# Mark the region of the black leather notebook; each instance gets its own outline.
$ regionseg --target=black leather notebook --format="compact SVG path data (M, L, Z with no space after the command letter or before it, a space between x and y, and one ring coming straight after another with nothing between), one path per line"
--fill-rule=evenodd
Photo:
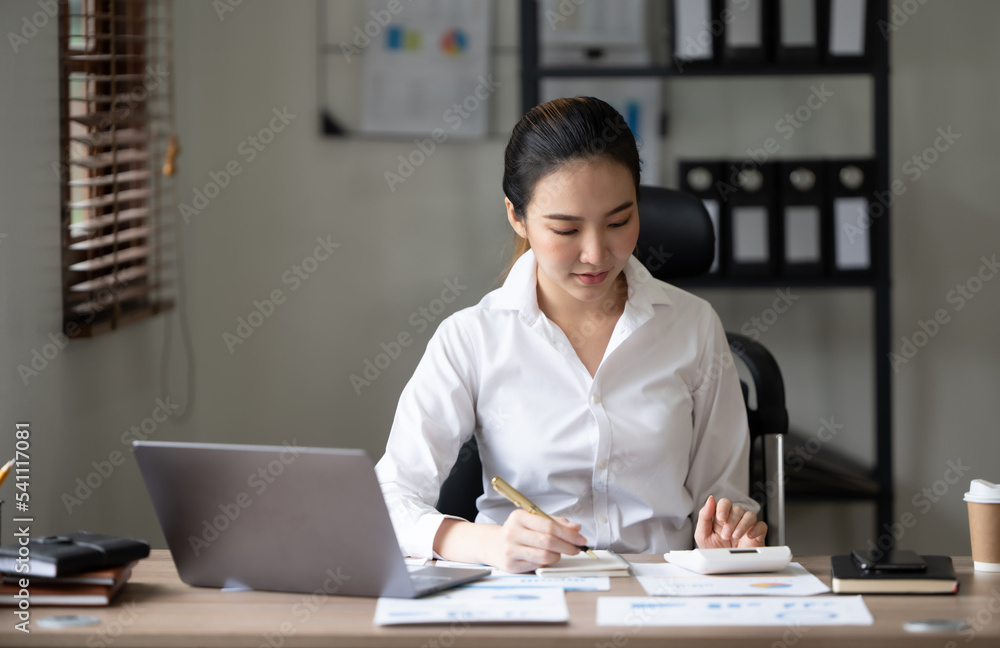
M959 585L950 556L932 555L922 556L926 566L926 571L906 572L892 572L864 571L860 570L850 555L835 555L831 557L832 575L832 588L834 593L853 594L887 593L898 594L904 593L949 594L957 593Z
M132 561L147 557L150 551L149 543L132 538L82 532L31 539L24 546L17 544L0 546L0 572L26 576L60 576L114 567Z

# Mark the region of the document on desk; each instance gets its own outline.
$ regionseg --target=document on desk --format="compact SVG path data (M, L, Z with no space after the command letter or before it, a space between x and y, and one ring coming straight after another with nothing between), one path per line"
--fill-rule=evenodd
M461 621L471 623L567 623L569 616L564 591L558 588L499 588L495 589L459 587L445 592L415 599L378 598L373 621L375 625L431 624Z
M798 563L793 562L781 571L755 575L740 574L724 575L702 575L669 563L633 563L632 568L640 583L649 595L657 596L808 596L830 592L830 588Z
M439 567L483 568L492 570L491 575L481 580L465 585L465 587L495 588L500 587L526 587L561 588L566 591L610 591L610 576L588 576L584 577L574 576L551 577L542 578L532 573L510 573L491 566L439 560L434 564Z
M585 577L553 577L541 578L533 574L515 574L497 571L483 579L465 585L466 588L496 589L501 588L559 588L565 591L610 591L610 577L605 576Z
M871 625L874 621L861 596L825 596L803 598L797 597L599 597L597 604L597 626L737 626L842 625Z

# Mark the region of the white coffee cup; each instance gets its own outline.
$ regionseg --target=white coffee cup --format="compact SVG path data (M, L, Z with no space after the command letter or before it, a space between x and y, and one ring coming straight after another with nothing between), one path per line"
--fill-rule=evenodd
M1000 572L1000 485L976 478L971 483L969 491L964 497L968 507L972 553L975 571Z

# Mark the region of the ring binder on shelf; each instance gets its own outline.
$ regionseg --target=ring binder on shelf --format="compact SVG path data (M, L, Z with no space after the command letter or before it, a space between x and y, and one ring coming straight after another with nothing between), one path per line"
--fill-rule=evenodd
M702 69L715 66L721 52L721 38L724 28L721 18L721 0L673 0L670 13L672 41L672 59L676 68L682 72L688 69Z
M729 65L758 65L768 62L768 47L771 42L771 0L724 0L725 4L723 63Z
M728 250L722 248L726 235L722 228L722 205L717 183L721 180L722 164L717 162L679 161L679 183L681 190L691 194L701 199L707 210L711 219L715 233L715 256L708 274L725 274L724 260L728 255Z
M825 34L825 12L820 11L821 0L780 0L775 7L775 32L775 62L784 65L806 65L819 63L821 50L825 49L821 43Z
M871 272L873 262L872 256L875 227L870 215L871 199L873 195L875 166L873 159L832 161L828 163L828 183L831 199L833 254L832 270L837 274L866 274Z
M739 162L734 162L728 166L731 175L727 180L733 193L729 195L724 212L724 229L728 230L730 251L729 259L729 272L733 275L747 275L764 276L773 275L775 268L775 260L780 253L780 239L775 216L774 163L741 168Z
M874 22L871 18L872 3L865 0L828 0L828 44L826 52L827 61L833 63L869 63L871 59L872 44L871 40L874 31L868 27Z
M778 164L778 185L780 217L783 227L783 252L782 275L822 275L825 270L825 260L829 258L829 237L824 235L828 220L826 205L826 167L821 160L807 161L783 161Z

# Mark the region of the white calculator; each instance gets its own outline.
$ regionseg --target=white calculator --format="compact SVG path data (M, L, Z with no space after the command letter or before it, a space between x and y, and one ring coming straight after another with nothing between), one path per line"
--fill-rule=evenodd
M782 570L790 563L792 555L789 546L777 546L773 547L676 550L665 553L664 558L668 562L702 574L761 572L770 572Z

